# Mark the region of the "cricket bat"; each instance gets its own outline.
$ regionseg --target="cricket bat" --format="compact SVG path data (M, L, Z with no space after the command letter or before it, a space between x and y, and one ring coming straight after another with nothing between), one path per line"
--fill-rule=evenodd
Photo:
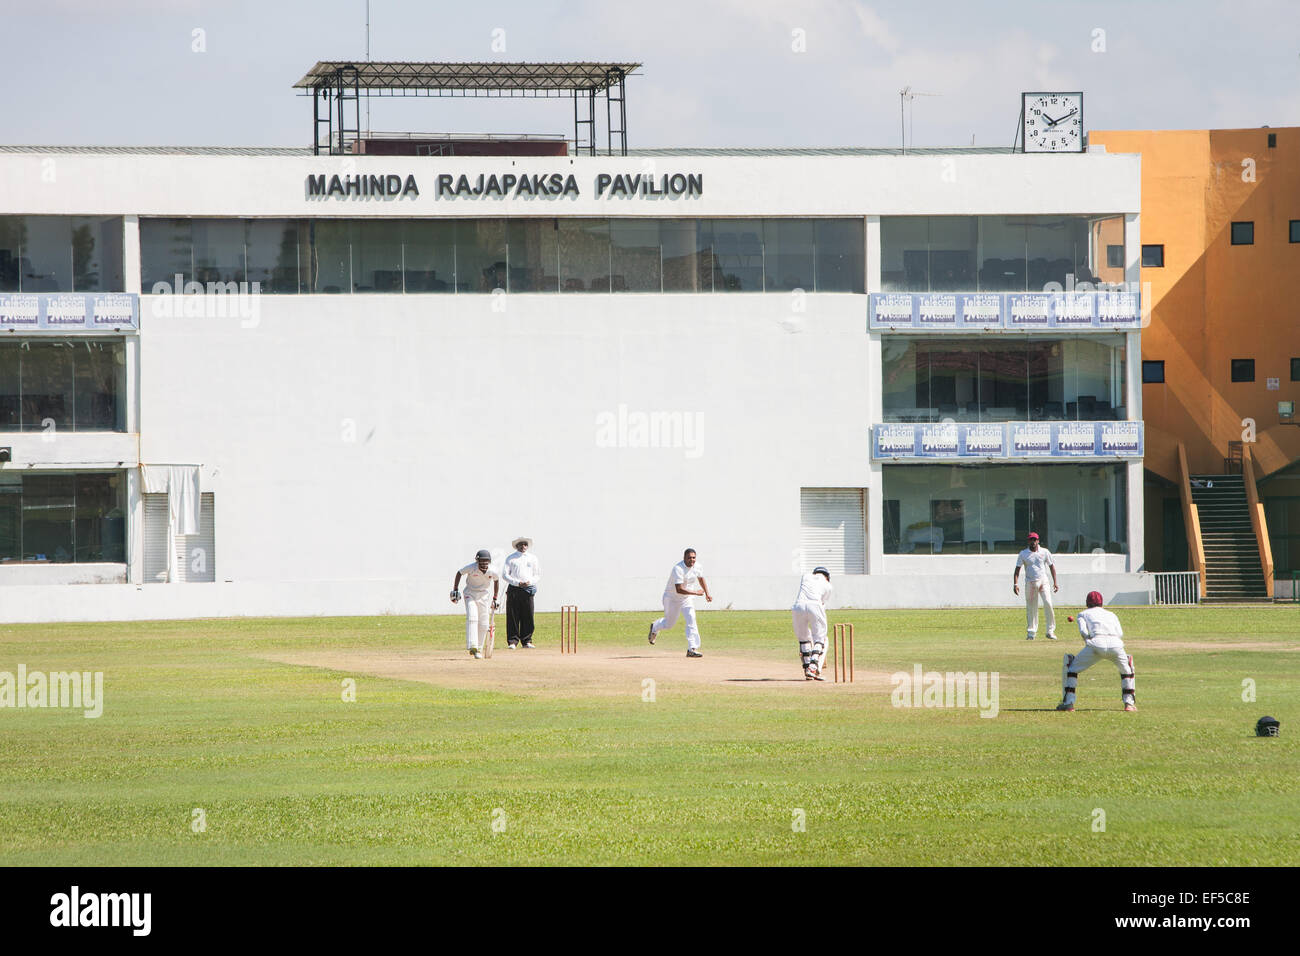
M494 648L495 626L495 611L490 611L490 622L484 645L484 658L492 658Z

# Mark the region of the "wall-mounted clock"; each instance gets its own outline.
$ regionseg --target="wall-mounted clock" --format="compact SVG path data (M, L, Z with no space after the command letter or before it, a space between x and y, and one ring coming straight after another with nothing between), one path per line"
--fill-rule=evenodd
M1022 92L1022 151L1028 153L1047 153L1080 152L1084 151L1083 122L1083 94L1079 92Z

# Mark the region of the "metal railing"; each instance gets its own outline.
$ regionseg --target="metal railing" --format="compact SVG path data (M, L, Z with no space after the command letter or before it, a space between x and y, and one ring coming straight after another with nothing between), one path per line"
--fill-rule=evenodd
M1181 571L1177 572L1152 572L1151 603L1157 605L1194 605L1200 602L1199 572L1195 571Z

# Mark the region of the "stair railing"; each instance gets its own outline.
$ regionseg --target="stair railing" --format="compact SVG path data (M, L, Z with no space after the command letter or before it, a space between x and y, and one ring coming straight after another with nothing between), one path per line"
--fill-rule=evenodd
M1198 573L1200 598L1206 598L1207 578L1204 548L1197 507L1192 499L1189 470L1183 444L1179 442L1177 446L1177 453L1180 478L1180 492L1189 554L1194 570Z
M1274 567L1263 504L1259 499L1255 482L1252 450L1248 448L1242 456L1242 473L1251 521L1258 548L1267 596L1274 598Z

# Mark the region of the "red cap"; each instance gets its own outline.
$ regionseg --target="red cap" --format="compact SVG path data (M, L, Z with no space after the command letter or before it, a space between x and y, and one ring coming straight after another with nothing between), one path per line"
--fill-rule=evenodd
M1039 539L1039 535L1031 531L1028 535L1028 539L1036 540Z
M1099 607L1103 605L1103 599L1101 594L1096 591L1090 591L1086 597L1086 603L1089 608L1094 607Z

